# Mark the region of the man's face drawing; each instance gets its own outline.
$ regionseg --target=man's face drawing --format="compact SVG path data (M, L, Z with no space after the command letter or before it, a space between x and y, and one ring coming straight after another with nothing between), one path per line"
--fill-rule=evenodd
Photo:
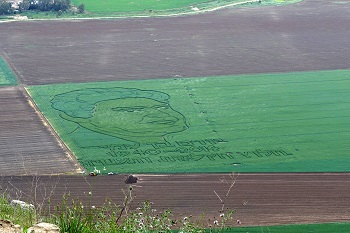
M143 142L147 143L163 141L165 135L183 131L188 128L185 118L181 113L173 109L169 104L168 99L170 98L168 94L157 91L128 88L93 88L73 91L57 95L51 100L53 108L60 111L60 116L64 119L79 124L80 126L95 132L126 140L140 143Z
M121 135L139 137L143 136L154 137L160 137L166 134L178 132L185 130L187 128L185 121L184 116L170 107L169 104L146 98L127 98L125 99L116 99L103 101L96 103L93 116L90 120L91 128L97 131L99 130L109 135L117 137ZM84 127L88 127L87 123Z

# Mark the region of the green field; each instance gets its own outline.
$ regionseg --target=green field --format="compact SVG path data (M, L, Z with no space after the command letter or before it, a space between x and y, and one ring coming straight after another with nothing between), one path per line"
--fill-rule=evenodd
M0 86L9 85L13 85L17 84L17 81L15 76L11 69L9 68L7 64L0 55Z
M192 4L207 2L204 0L175 0L177 1L171 0L141 0L143 1L138 0L134 1L135 0L105 0L101 1L89 0L73 0L72 3L76 5L83 3L88 11L97 12L108 12L112 11L121 12L131 12L135 11L154 10L164 10L176 8L180 8L188 6Z
M350 70L345 70L306 72L198 78L91 83L46 85L28 87L29 91L40 109L55 128L60 136L85 168L90 172L95 167L103 172L136 173L158 173L253 172L349 172L350 148L347 144L350 140Z
M167 13L176 12L184 12L193 11L192 7L196 7L200 10L209 9L222 6L229 5L236 3L246 2L247 0L182 0L135 0L137 1L131 0L105 0L101 1L89 0L72 0L72 3L77 6L83 3L87 12L94 13L104 13L117 12L122 13L150 12L154 13L159 12ZM298 2L302 0L265 0L258 4L265 5L288 4Z
M254 227L250 227L234 228L223 231L226 233L282 233L341 233L350 232L350 223L329 223L325 224L313 224L291 225L272 226Z

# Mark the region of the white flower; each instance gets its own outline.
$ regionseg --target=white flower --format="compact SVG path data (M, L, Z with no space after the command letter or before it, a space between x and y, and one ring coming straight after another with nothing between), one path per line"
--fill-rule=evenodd
M221 216L219 217L224 217L224 213L223 213L219 215Z
M214 223L214 225L218 225L219 224L218 220L215 220Z
M90 207L93 209L97 208L93 205L93 206Z

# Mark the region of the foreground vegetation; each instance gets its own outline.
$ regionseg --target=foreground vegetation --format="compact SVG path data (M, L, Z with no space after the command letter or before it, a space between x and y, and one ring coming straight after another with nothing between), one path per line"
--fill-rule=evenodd
M161 212L152 208L152 203L146 201L139 207L134 210L130 210L130 204L132 200L131 191L131 187L125 198L125 202L119 205L108 199L102 207L97 207L89 205L85 205L78 200L72 200L69 195L64 196L61 203L50 210L50 202L44 211L40 206L31 208L30 206L25 207L17 205L13 205L5 194L0 195L0 219L10 220L12 223L22 225L24 232L33 225L39 222L46 222L56 224L62 233L112 233L123 232L127 233L134 232L194 232L198 233L203 232L223 232L228 229L227 224L232 218L233 211L229 211L220 214L216 220L209 222L205 219L194 220L191 215L182 219L175 219L170 210L165 210Z
M248 233L259 233L263 232L276 233L309 233L313 232L324 233L341 233L350 231L350 223L301 224L289 225L267 226L243 227L226 227L232 217L233 210L221 215L217 220L209 221L203 218L195 220L190 216L184 218L179 220L173 218L171 211L167 210L160 212L153 208L150 202L144 202L142 206L138 208L134 211L130 211L129 207L125 205L130 199L126 195L126 201L123 205L118 205L110 200L106 200L106 202L102 207L98 208L94 206L85 206L80 202L76 200L68 201L69 195L63 197L62 203L55 207L53 212L42 212L42 210L33 208L23 208L11 204L6 194L0 195L0 219L10 220L12 223L22 225L24 232L32 225L43 221L55 224L59 226L62 233L97 233L102 232L106 233L153 232L178 232L187 233L194 232L199 233L203 232Z

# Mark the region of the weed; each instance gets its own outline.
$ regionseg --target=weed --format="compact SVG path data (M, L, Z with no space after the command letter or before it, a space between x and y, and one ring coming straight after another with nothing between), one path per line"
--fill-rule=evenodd
M153 203L149 201L144 201L137 209L132 209L131 205L134 199L131 185L127 190L123 190L125 198L123 202L119 204L115 203L110 199L106 199L104 204L98 207L91 205L92 191L86 194L90 200L88 204L84 204L78 199L73 199L69 193L63 195L62 201L51 210L51 203L50 198L45 194L48 206L43 212L43 203L38 203L38 206L31 208L24 208L18 205L12 205L9 198L5 193L0 196L0 219L10 220L15 224L21 225L25 230L39 221L43 221L55 224L59 227L62 233L97 233L101 232L108 233L128 233L133 232L137 233L160 232L180 232L185 233L224 232L235 211L224 208L224 200L228 195L236 180L236 176L230 174L231 182L223 178L222 181L228 184L228 190L225 197L221 197L214 191L220 200L222 207L218 215L214 220L207 221L204 215L199 220L194 218L190 215L181 219L176 218L169 209L163 211L159 211L153 207ZM36 192L41 188L39 184L35 182Z

